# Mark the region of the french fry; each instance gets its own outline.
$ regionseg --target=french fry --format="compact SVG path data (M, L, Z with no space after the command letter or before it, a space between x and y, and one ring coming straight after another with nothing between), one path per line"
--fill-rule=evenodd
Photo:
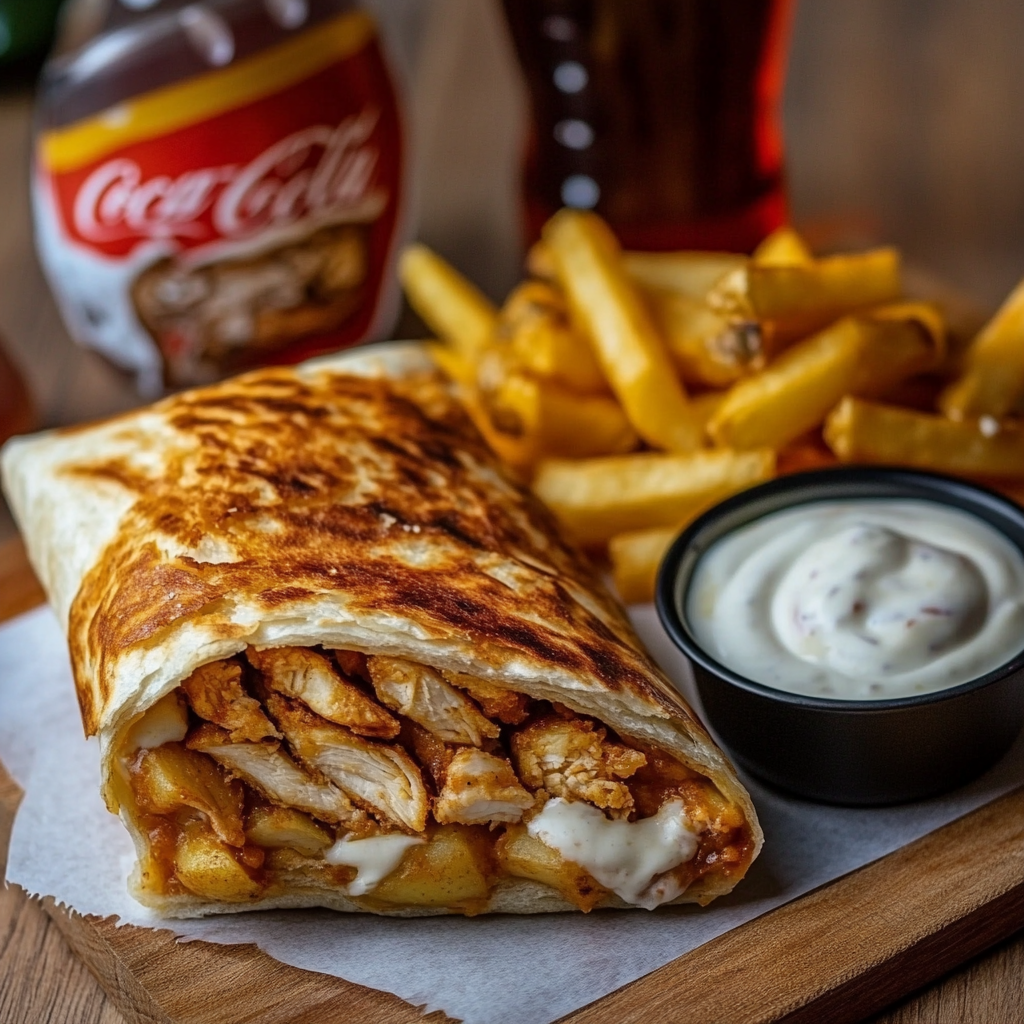
M672 253L625 253L623 259L627 271L644 292L654 319L685 382L714 387L726 387L748 373L752 359L759 351L760 337L746 324L729 320L708 307L707 296L711 289L725 274L746 266L747 258L731 253L676 252ZM780 228L765 239L755 252L753 259L765 265L790 265L811 262L813 258L801 239L791 228ZM751 348L752 339L759 347Z
M720 388L729 386L747 373L751 355L749 348L749 332L740 324L733 324L712 310L704 301L671 291L647 291L646 296L652 316L684 381L688 383Z
M681 455L649 453L575 461L549 460L540 463L534 481L534 492L551 508L572 537L581 544L598 546L617 534L656 526L672 527L684 521L689 514L746 487L773 476L776 455L769 449L748 452L716 451Z
M513 374L505 379L495 390L482 396L482 403L489 415L495 430L518 441L523 454L531 462L546 457L574 457L581 458L630 452L638 446L639 438L616 401L610 397L574 394L550 382L543 382L521 374Z
M847 397L831 413L825 423L824 436L827 444L842 462L897 464L970 476L1024 479L1024 430L1017 426L1003 426L995 434L986 434L980 421L954 421L943 417Z
M611 538L608 547L615 587L621 600L625 603L641 603L653 600L658 569L666 552L684 524L677 527L657 527L617 535Z
M622 263L630 279L643 290L668 291L691 298L703 300L712 287L727 273L745 265L749 258L737 253L683 250L671 252L652 252L630 251L622 253ZM530 247L526 260L527 271L533 276L548 281L556 279L556 267L550 246L542 239Z
M455 383L458 396L472 421L488 444L508 466L514 470L516 477L527 480L537 456L529 443L521 437L504 434L495 428L482 402L478 382L478 365L451 346L444 343L436 342L428 345L431 356L440 369Z
M731 389L706 426L708 434L716 444L741 450L768 446L779 449L821 423L844 395L877 396L907 377L934 367L942 357L942 323L935 310L924 304L902 304L843 319L788 349L762 373L742 380Z
M622 265L634 283L645 289L667 291L702 301L714 286L724 275L746 266L748 258L740 254L719 252L691 251L670 252L625 252L622 256Z
M429 327L466 357L475 358L493 336L497 324L498 310L475 286L438 255L425 246L417 244L406 247L398 263L398 274L410 304Z
M688 409L687 398L666 350L637 291L625 275L617 255L617 244L604 223L594 215L573 210L562 210L545 225L543 236L551 251L558 278L568 298L575 317L588 334L604 374L638 434L652 446L673 451L691 451L700 447L703 433Z
M475 364L464 356L460 351L442 342L429 342L427 347L432 359L446 375L458 384L465 388L476 388L477 369Z
M802 238L792 227L784 225L771 233L759 244L752 255L753 262L761 266L808 266L814 263L813 254Z
M482 401L479 385L479 364L453 347L442 342L428 343L428 350L435 363L455 384L458 396L471 419L488 444L515 473L519 478L527 479L537 456L532 444L522 437L502 433L496 429Z
M765 266L752 262L722 278L708 296L709 305L727 319L759 323L766 351L769 356L782 345L821 328L842 316L866 307L897 301L901 294L900 257L895 249L882 248L860 254L835 256L817 260L806 266Z
M514 363L520 368L538 377L558 381L571 390L584 394L608 393L608 385L588 341L572 328L564 296L552 285L537 281L528 281L518 286L509 296L499 315L497 335L508 345Z
M961 376L944 391L939 400L939 407L945 415L955 420L979 417L985 415L1000 418L1012 410L1024 394L1024 280L1010 294L996 314L973 340L964 357L964 370Z
M706 426L723 402L728 392L718 390L704 392L690 397L690 406L693 414L698 423Z
M963 373L965 365L965 356L972 342L991 318L989 312L972 297L962 292L947 281L917 266L908 266L903 269L904 296L911 301L928 301L940 310L947 327L947 351L941 367L936 371L938 375L946 378L946 384ZM933 397L928 409L937 408Z
M557 278L553 259L549 246L542 240L537 240L528 250L525 262L528 274L545 282L552 282Z
M882 332L886 322L916 325L922 333L916 342L902 348L887 349L884 345L869 345L865 350L865 363L860 368L861 394L872 397L885 393L907 376L906 368L908 364L915 364L911 374L933 371L944 363L949 335L944 316L937 304L921 301L903 301L876 307L856 314L857 318L878 324ZM920 343L923 338L924 344L923 350Z

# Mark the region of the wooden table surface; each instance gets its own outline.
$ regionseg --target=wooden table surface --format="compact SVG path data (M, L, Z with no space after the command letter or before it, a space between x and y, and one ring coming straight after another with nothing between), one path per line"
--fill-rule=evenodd
M990 0L977 8L947 0L893 4L888 0L846 6L841 0L815 0L799 17L791 67L789 146L797 212L818 217L839 189L855 207L875 209L874 229L993 304L1020 272L1022 191L1016 186L1024 167L1018 132L1004 130L1013 103L1021 104L1024 91L1007 87L1007 74L1020 78L1021 8L1011 0ZM420 233L462 265L472 258L493 293L514 273L515 260L506 258L514 205L486 190L508 187L508 141L500 126L522 114L516 89L500 77L511 67L492 13L474 2L437 0L416 69L415 112L423 130L421 181L425 197ZM34 258L27 199L30 95L0 92L0 329L31 382L44 423L71 422L127 407L136 400L122 377L68 340ZM123 1024L123 1020L39 904L14 888L0 888L0 1024ZM1024 935L1019 934L872 1020L872 1024L997 1024L1024 1021ZM25 583L24 556L0 501L0 557L0 621L31 607L41 599L38 589ZM918 174L879 202L875 179L900 182L895 166L903 145L925 155L935 183ZM922 70L948 76L950 104L910 109L902 93L921 88ZM463 89L446 50L461 45L464 61L491 75L480 88ZM867 58L875 62L868 77L889 91L882 102L863 88ZM967 88L958 87L952 70L958 59L974 67ZM894 31L912 13L928 31ZM0 804L17 792L0 770ZM5 867L7 839L0 816L0 875ZM975 162L987 176L973 189ZM963 241L958 247L941 246L948 235ZM442 117L460 130L445 132ZM829 135L832 119L843 127ZM480 257L486 247L499 258ZM950 160L949 146L963 157Z

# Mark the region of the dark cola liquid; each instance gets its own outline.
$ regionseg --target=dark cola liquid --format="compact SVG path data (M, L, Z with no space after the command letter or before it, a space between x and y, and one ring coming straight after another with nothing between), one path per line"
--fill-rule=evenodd
M504 0L504 8L529 90L533 117L523 168L526 233L533 241L547 217L563 205L591 209L607 218L626 247L649 249L702 247L748 250L786 217L778 107L783 81L791 0Z

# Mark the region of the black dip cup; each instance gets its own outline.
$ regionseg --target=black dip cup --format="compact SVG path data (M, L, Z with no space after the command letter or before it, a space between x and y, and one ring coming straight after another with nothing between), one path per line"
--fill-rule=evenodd
M806 504L863 499L920 499L969 513L986 522L1024 553L1024 510L998 494L959 479L899 468L847 467L795 474L756 486L718 504L693 522L674 542L660 567L655 594L659 618L672 639L690 660L708 720L738 763L770 784L801 797L828 803L865 806L891 804L925 798L966 783L994 764L1008 749L1024 724L1024 635L1020 651L999 668L955 687L915 696L873 701L818 698L781 691L740 676L711 657L697 642L686 617L687 595L697 562L715 541L765 515Z

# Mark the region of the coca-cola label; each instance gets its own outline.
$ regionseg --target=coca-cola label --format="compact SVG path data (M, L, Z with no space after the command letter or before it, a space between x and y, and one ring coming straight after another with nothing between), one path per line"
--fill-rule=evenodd
M368 15L356 11L219 71L139 97L87 121L44 133L38 141L35 193L39 247L73 334L152 379L157 362L164 381L173 385L199 382L259 363L289 361L367 340L380 330L391 273L402 195L403 159L401 128L393 86Z

